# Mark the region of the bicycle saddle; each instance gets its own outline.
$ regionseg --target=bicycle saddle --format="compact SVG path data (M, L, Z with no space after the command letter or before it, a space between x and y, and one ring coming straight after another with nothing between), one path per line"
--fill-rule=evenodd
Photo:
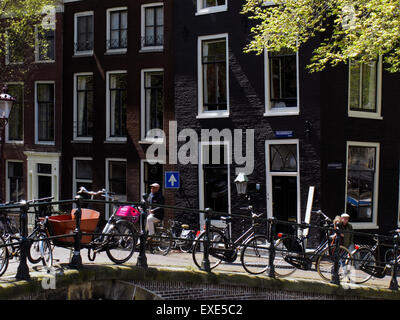
M233 220L233 218L231 217L225 216L221 216L220 219L221 220L227 223L232 222Z

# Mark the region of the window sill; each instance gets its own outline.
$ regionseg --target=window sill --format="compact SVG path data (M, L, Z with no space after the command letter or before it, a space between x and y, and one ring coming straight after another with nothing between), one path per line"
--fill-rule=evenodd
M211 112L205 112L201 113L196 116L196 119L205 119L222 118L229 118L229 111L219 112L215 112L209 111Z
M40 64L49 64L57 62L54 60L42 60L44 61L39 60L35 60L35 63Z
M226 12L228 10L227 5L222 5L224 6L219 6L207 8L201 9L196 12L195 15L198 16L210 14L222 12Z
M85 52L80 52L82 53L75 52L73 56L75 58L85 57L89 57L93 56L93 51L89 51Z
M53 141L47 141L49 142L44 141L38 142L40 141L35 141L35 145L51 146L55 146L55 142Z
M7 144L22 145L24 144L24 141L22 140L6 140L5 143Z
M106 55L118 55L125 54L127 53L127 49L109 49L103 54Z
M267 117L274 116L298 116L300 113L298 108L288 108L284 110L282 110L283 108L281 110L277 109L274 110L270 109L263 114L263 116Z
M356 118L360 118L378 120L383 120L383 117L380 115L376 113L370 113L366 112L348 111L348 117Z
M150 47L142 47L139 51L139 53L160 53L164 51L164 47L162 46L156 46L152 47L148 46Z
M126 144L127 142L127 138L113 139L109 138L105 140L104 143L109 144Z
M93 142L93 138L73 138L75 139L70 142L72 143L91 143Z

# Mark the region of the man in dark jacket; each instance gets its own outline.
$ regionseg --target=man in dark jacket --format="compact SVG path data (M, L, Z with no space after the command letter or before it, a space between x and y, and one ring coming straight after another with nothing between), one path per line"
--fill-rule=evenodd
M149 210L149 214L146 221L146 230L148 231L148 235L150 236L154 235L155 231L154 227L154 223L162 221L164 217L164 208L155 206L153 205L159 204L163 205L164 203L164 198L162 194L159 190L161 186L157 183L153 183L150 187L151 187L151 192L147 200L149 202L150 206Z
M350 250L350 252L354 250L354 234L349 232L344 232L340 235L342 239L341 244ZM350 217L347 213L343 213L341 216L341 230L348 231L353 231L352 225L348 222Z

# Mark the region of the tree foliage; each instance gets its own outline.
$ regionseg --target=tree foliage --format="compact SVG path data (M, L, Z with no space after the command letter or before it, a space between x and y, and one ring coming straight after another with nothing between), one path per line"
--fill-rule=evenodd
M44 32L45 28L54 28L54 8L61 1L55 0L0 0L0 56L5 56L9 57L11 54L18 58L23 56L23 66L19 66L20 71L27 70L29 63L33 61L33 50L38 42L38 35ZM41 43L42 47L46 47L47 43Z
M351 59L356 59L362 62L369 62L382 55L387 70L391 72L400 71L400 0L277 0L273 1L251 0L246 0L241 13L249 15L249 19L255 20L256 24L251 30L252 38L249 44L245 47L245 52L255 52L260 55L265 49L269 51L278 51L285 47L296 51L311 39L319 36L319 44L315 49L308 68L311 72L320 71L329 66L335 66L341 63L346 63Z

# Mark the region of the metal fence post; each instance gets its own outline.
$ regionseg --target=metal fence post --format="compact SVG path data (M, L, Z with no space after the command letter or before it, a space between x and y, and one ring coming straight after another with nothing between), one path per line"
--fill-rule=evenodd
M394 245L394 253L392 271L391 277L392 276L390 284L389 289L394 290L398 290L397 271L398 265L397 261L398 251L398 237L399 237L398 233L395 233L393 237Z
M201 270L208 272L211 272L211 270L209 258L210 238L209 232L210 226L210 214L212 210L210 208L206 208L205 211L205 235L203 245L204 250L203 255L203 260L201 264Z
M17 270L16 279L19 280L30 280L29 268L27 264L27 255L29 248L29 239L27 239L28 233L27 218L28 206L26 201L20 209L20 233L22 242L20 246L20 262Z
M73 255L70 262L69 267L74 269L78 269L82 268L82 260L80 251L81 249L81 241L82 235L80 227L81 222L82 210L81 211L83 198L79 195L75 197L77 205L77 210L75 211L75 215L76 227L74 231L74 248Z
M145 224L147 216L147 208L148 206L146 200L141 200L141 205L143 209L143 213L141 213L140 218L140 237L139 254L137 260L137 266L146 268L148 267L146 253L146 249L147 233L145 229Z
M338 228L335 230L336 234L335 240L334 263L332 273L332 277L330 282L333 284L340 285L339 268L340 252L339 254L340 246L340 231Z
M269 237L270 244L269 253L269 272L268 276L272 278L275 278L275 269L274 262L276 253L275 248L275 244L274 242L276 230L276 218L272 218L268 219L268 223L270 224L270 228L268 228L269 232L270 232Z

